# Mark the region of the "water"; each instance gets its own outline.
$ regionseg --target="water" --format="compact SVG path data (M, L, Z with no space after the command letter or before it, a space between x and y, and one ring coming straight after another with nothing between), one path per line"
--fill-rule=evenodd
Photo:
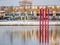
M36 29L40 28L37 26L0 26L0 45L38 45L38 40L36 40L36 41L28 38L26 39L23 38L18 36L13 37L8 33L5 32L16 31L20 31L18 30L24 31L26 29L30 31Z
M26 38L23 38L17 34L14 36L10 35L12 34L8 32L15 31L20 31L29 30L30 31L35 30L39 30L39 26L0 26L0 45L40 45L38 39L35 40L32 36L31 40L30 38L24 39ZM52 29L56 26L50 26L49 30L50 28L50 31L52 27ZM60 25L59 28L60 30ZM48 43L46 44L48 45ZM58 26L57 25L57 27L58 27ZM42 43L42 45L43 45L43 44Z

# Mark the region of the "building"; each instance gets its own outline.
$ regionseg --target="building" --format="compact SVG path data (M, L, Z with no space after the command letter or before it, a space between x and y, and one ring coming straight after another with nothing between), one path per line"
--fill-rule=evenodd
M42 8L43 8L49 9L49 13L50 17L49 15L50 19L58 19L56 18L60 19L60 15L59 17L60 13L60 6L32 6L32 4L33 3L29 2L24 1L26 2L23 1L18 3L21 5L19 6L0 6L0 17L4 17L4 19L9 18L8 21L11 17L12 21L13 19L16 20L39 20L40 10ZM25 4L30 4L28 5ZM23 6L23 4L24 4L24 5Z

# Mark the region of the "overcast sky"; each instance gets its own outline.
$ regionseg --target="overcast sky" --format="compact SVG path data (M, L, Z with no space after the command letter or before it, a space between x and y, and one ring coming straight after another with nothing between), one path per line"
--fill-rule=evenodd
M32 0L32 2L33 4L31 5L60 5L60 0ZM22 0L0 0L0 6L18 6L20 1Z

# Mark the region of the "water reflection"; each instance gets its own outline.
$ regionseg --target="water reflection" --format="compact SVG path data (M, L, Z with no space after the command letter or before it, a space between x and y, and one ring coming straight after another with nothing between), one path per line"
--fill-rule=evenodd
M39 28L39 26L31 26L33 27L29 26L22 26L24 27L18 26L0 26L0 33L1 31L0 36L0 43L1 41L0 45L38 45L38 40L36 39L37 40L32 39L35 37L32 38L32 30L36 30L36 32Z
M20 26L0 26L0 45L45 45L40 43L39 44L39 39L38 37L39 33L38 35L39 26L22 26L24 27ZM49 26L49 44L48 41L46 45L56 45L54 44L59 45L60 43L60 32L59 34L60 30L60 26L55 26L57 27L53 26ZM52 42L52 37L54 40Z

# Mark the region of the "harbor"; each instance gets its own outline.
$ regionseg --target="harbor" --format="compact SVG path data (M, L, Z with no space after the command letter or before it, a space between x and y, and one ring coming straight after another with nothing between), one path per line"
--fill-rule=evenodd
M41 3L40 5L35 5L33 5L34 0L32 3L32 0L20 0L22 1L18 0L20 1L17 0L15 3L16 5L16 2L20 4L17 6L12 6L15 4L11 4L11 6L7 6L8 4L4 6L2 6L4 5L0 6L0 45L60 45L60 6L56 5L50 5L52 4L48 5L41 5L42 3L41 2L38 3ZM10 3L11 0L8 2ZM12 1L14 0L11 1L13 2L16 0ZM4 2L2 0L0 1ZM37 2L38 4L37 0L35 3ZM5 5L5 2L4 3Z

